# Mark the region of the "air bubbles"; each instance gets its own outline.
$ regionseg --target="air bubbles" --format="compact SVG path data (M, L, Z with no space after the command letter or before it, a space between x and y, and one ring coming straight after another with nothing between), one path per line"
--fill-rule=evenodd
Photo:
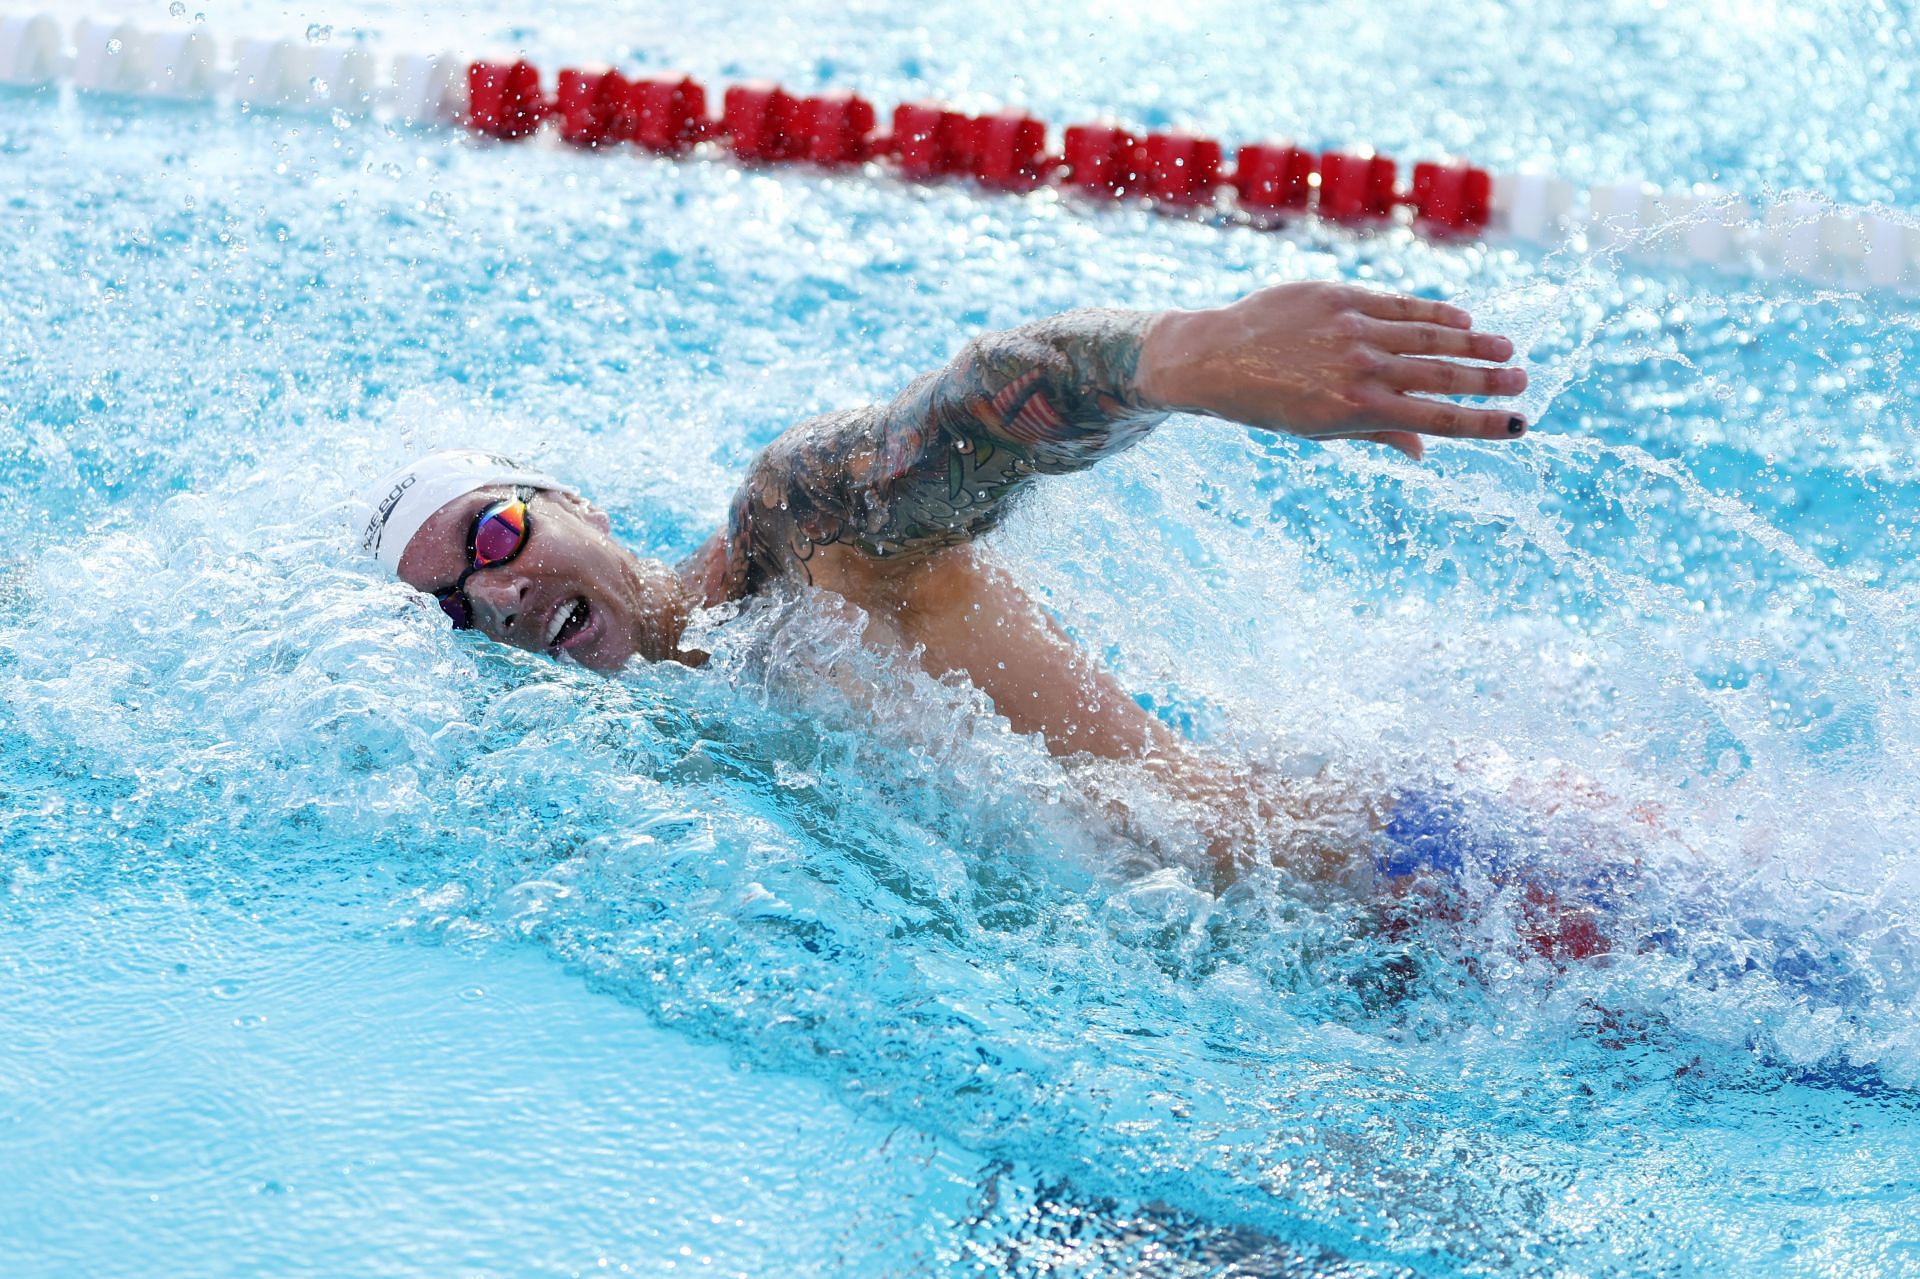
M187 13L187 8L183 0L172 0L168 8L169 15L176 19L185 17Z
M332 36L333 28L327 24L315 23L309 25L305 31L305 39L309 44L318 45L327 43Z

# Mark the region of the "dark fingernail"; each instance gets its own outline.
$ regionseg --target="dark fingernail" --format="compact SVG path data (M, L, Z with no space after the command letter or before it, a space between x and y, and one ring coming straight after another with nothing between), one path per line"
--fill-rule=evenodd
M1509 434L1517 436L1523 434L1526 429L1525 420L1519 416L1511 416L1508 420L1507 427Z

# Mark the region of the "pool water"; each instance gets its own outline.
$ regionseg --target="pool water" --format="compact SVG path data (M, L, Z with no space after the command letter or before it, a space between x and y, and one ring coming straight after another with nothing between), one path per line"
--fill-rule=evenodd
M0 1254L6 1273L1439 1274L1920 1274L1920 972L1914 531L1919 303L1786 279L1689 272L1583 243L1550 252L1304 228L1261 234L1058 198L498 145L360 120L18 92L0 98L0 203L18 228L0 255L0 512L13 534L0 585ZM1127 770L1055 762L962 688L886 664L832 610L801 600L709 620L713 664L598 677L449 632L435 607L344 556L347 494L406 451L478 440L576 477L642 554L681 555L709 534L753 451L808 414L885 395L981 330L1080 305L1204 306L1273 280L1343 278L1456 299L1527 348L1533 433L1503 449L1435 448L1424 467L1361 445L1305 446L1184 419L1099 471L1048 483L992 544L1144 702L1200 740L1362 787L1459 786L1542 875L1570 883L1638 857L1639 878L1610 902L1605 958L1542 960L1518 894L1467 874L1449 910L1396 922L1376 900L1253 874L1223 889L1192 868L1187 813L1148 812L1155 848L1106 820L1102 795L1152 796ZM1058 6L1041 15L751 5L667 18L561 3L536 22L491 3L399 16L382 5L208 4L209 24L460 48L517 42L553 64L621 53L705 75L1031 105L1057 123L1092 114L1551 166L1581 181L1639 174L1914 208L1910 11L1753 5L1730 25L1663 6L1434 5L1411 15L1249 6Z

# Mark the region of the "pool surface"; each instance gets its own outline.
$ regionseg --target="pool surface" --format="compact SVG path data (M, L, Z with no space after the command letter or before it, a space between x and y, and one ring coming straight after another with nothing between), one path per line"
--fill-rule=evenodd
M369 121L73 95L0 91L0 458L9 542L0 596L0 1273L66 1274L1920 1275L1920 571L1914 559L1920 300L1783 279L1692 272L1579 242L1551 252L1304 227L1270 233L951 185L499 145ZM805 415L885 395L980 331L1078 305L1206 306L1270 281L1339 278L1453 299L1525 347L1535 431L1511 448L1433 448L1424 467L1362 444L1300 445L1182 419L1106 467L1046 484L992 547L1157 714L1219 748L1383 789L1458 787L1473 830L1569 890L1638 858L1631 887L1605 894L1606 956L1542 959L1524 895L1472 871L1430 917L1257 874L1219 890L1182 858L1191 815L1157 812L1158 854L1105 820L1102 795L1148 793L1127 770L1053 761L965 689L886 664L833 611L801 602L710 619L708 668L638 668L613 681L449 632L436 607L345 556L348 494L408 451L479 441L575 477L641 554L682 555L709 534L752 453ZM1919 209L1912 6L1746 5L1731 23L1664 4L1336 6L927 7L740 5L671 13L591 6L202 3L210 29L477 51L521 45L549 67L595 57L980 107L1018 101L1058 125L1094 116L1548 167L1577 180L1711 181L1767 201L1804 187L1850 204Z

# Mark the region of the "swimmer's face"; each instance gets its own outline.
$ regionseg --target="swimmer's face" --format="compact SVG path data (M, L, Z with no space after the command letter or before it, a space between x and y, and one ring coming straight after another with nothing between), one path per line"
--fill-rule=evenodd
M527 505L527 535L517 555L467 576L464 591L474 627L499 642L572 660L594 670L615 671L636 656L652 661L679 657L677 646L688 612L678 577L662 563L639 560L611 538L607 516L571 494L540 489ZM467 540L479 513L515 493L508 488L485 488L457 499L438 510L414 535L399 563L399 578L422 592L436 593L452 587L471 566Z

